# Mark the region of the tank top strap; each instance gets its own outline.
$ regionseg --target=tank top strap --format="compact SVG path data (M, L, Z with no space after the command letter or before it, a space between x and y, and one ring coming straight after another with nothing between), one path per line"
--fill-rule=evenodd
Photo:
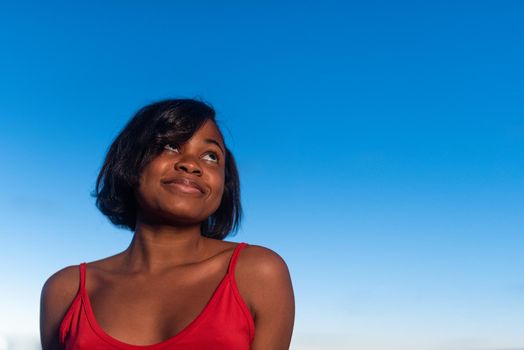
M85 289L86 271L86 263L84 262L79 265L80 277L79 288L82 293Z
M239 254L242 249L248 245L248 244L244 242L240 242L242 243L237 244L231 257L228 268L228 272L229 274L233 273L238 259Z

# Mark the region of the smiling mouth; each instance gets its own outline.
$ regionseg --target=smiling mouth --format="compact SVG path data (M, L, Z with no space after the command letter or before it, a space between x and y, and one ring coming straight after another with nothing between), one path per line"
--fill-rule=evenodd
M183 178L178 178L167 181L163 183L171 188L175 189L180 192L191 194L201 194L205 193L201 186L197 183L191 180Z

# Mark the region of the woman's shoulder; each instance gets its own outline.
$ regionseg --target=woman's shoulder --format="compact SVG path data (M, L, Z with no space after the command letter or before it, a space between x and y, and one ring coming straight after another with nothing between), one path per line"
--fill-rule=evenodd
M273 250L263 246L248 244L242 251L239 257L238 269L247 268L253 273L266 274L272 274L287 270L287 264L281 256Z
M271 249L256 245L248 245L240 253L235 273L238 289L253 317L257 331L253 347L260 348L272 348L278 343L283 348L289 346L294 317L294 295L290 274L286 263L280 255Z
M248 244L239 255L235 271L235 275L240 292L249 299L256 302L257 297L264 289L283 288L281 287L290 288L290 277L288 267L284 259L277 253L271 249L261 246Z
M51 275L46 281L42 289L42 297L48 299L50 298L64 301L68 299L71 301L77 293L79 288L80 280L79 265L72 265L63 268Z
M41 294L40 315L40 319L41 341L44 349L58 348L58 330L61 322L71 305L79 290L79 267L76 265L66 267L56 272L47 279L43 286Z

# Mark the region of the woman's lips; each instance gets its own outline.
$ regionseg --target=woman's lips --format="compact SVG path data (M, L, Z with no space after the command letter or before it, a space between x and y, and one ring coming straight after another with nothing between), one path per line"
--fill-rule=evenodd
M204 193L204 192L202 188L199 184L192 180L185 178L176 178L168 180L163 183L171 187L175 188L180 191L185 193L200 194Z

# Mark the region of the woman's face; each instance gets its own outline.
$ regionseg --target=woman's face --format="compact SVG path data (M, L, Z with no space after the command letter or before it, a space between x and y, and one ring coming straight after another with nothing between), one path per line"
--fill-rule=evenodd
M220 204L224 189L225 171L225 146L217 127L213 121L208 120L194 134L188 141L182 144L170 144L144 168L140 176L139 185L136 195L139 219L165 224L197 224L205 220L216 211Z

